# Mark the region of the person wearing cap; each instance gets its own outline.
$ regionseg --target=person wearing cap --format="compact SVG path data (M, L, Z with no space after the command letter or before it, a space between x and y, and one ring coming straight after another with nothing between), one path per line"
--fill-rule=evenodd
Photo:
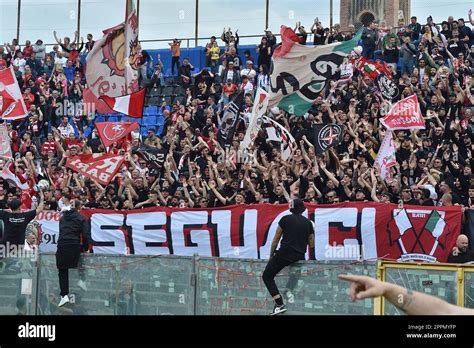
M243 76L247 76L249 80L252 84L255 84L256 71L253 68L253 63L251 60L247 60L246 65L246 67L240 71L241 79L242 77Z
M270 259L262 275L263 281L275 303L273 311L270 315L276 315L287 311L287 308L279 291L274 279L277 274L284 268L298 261L305 259L305 254L309 244L310 250L310 257L314 258L313 252L314 250L314 228L312 222L301 214L306 210L303 200L296 198L289 201L289 209L292 214L284 216L280 221L271 245L270 254ZM276 248L281 240L280 248L277 252Z
M9 204L11 211L4 210L0 210L0 218L3 222L4 228L4 234L2 244L7 246L17 245L15 246L24 245L26 229L29 222L35 218L37 214L43 211L44 207L44 196L42 191L39 191L40 201L36 209L24 212L21 211L22 202L15 197Z

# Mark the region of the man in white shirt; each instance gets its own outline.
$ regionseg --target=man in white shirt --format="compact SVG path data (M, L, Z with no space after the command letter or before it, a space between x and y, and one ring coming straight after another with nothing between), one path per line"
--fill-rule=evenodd
M19 51L17 58L14 59L13 64L15 66L17 66L19 71L23 74L25 69L26 61L23 57L22 53L20 52Z
M64 57L63 52L59 51L58 51L54 60L55 65L59 65L59 64L64 68L66 68L67 63L67 59L68 58Z
M254 88L253 84L251 83L249 79L246 75L242 75L242 80L241 89L244 94L244 95L248 93L252 93L252 92Z
M58 128L59 131L62 137L65 138L71 133L75 133L74 130L73 126L68 122L68 117L66 116L62 118L64 119L63 120L61 124Z
M247 76L248 77L250 82L253 84L255 83L256 72L253 68L253 62L249 60L246 63L246 68L242 69L240 73L241 77L243 76Z
M37 250L38 246L37 245L37 239L35 234L31 231L30 231L26 233L25 237L24 250L27 251L33 251Z

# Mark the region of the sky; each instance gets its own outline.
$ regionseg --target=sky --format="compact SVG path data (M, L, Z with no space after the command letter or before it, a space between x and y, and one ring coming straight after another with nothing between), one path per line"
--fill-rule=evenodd
M262 35L265 28L265 0L199 0L199 21L198 36L204 38L214 35L219 37L224 27L230 27L234 30L238 29L239 35ZM61 38L67 36L72 37L77 27L78 12L76 0L22 0L20 20L20 44L28 39L34 42L39 38L51 45L54 41L52 33L55 29ZM196 0L140 0L140 40L170 39L176 37L194 39L195 31ZM329 0L270 0L269 13L269 28L276 32L281 24L293 26L299 20L308 30L317 16L324 24L329 25ZM123 20L125 11L125 0L83 0L80 20L82 37L91 32L96 38L101 36L101 30L115 25ZM438 0L411 0L411 15L416 15L422 25L431 14L436 22L440 22L450 16L468 18L468 10L474 7L474 2L467 0L454 0L450 2ZM17 0L0 0L0 45L16 36L17 16ZM158 48L167 47L166 41L143 44L144 48ZM334 23L339 22L340 0L334 0ZM256 37L241 40L242 44L256 43L260 40ZM190 47L194 46L194 40L189 40ZM197 44L201 45L208 40L200 40ZM189 44L185 39L185 45Z

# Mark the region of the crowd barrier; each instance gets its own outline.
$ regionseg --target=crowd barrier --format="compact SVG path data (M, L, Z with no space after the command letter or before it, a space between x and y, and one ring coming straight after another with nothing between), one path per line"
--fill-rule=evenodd
M59 295L58 280L54 254L47 253L38 255L36 260L24 258L18 259L4 259L0 261L0 315L14 315L19 313L31 315L265 315L271 311L273 304L260 277L267 262L263 260L220 258L168 256L151 257L107 255L85 255L81 260L79 270L70 270L71 303L58 309ZM336 279L341 273L360 274L385 280L419 291L440 297L451 303L474 308L474 267L439 264L434 265L410 263L329 261L325 262L308 261L298 263L282 271L277 277L277 283L289 308L288 315L391 315L402 314L394 306L379 299L351 302L349 294L350 284ZM87 287L86 292L78 286L79 279L84 279Z

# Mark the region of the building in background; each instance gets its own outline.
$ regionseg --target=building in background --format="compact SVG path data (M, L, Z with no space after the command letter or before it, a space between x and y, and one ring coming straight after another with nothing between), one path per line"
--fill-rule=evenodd
M357 28L370 22L370 21L376 21L385 20L388 26L397 27L399 23L399 20L403 19L405 23L408 23L410 16L411 0L341 0L340 11L340 20L342 28L347 28L349 24L354 24Z

